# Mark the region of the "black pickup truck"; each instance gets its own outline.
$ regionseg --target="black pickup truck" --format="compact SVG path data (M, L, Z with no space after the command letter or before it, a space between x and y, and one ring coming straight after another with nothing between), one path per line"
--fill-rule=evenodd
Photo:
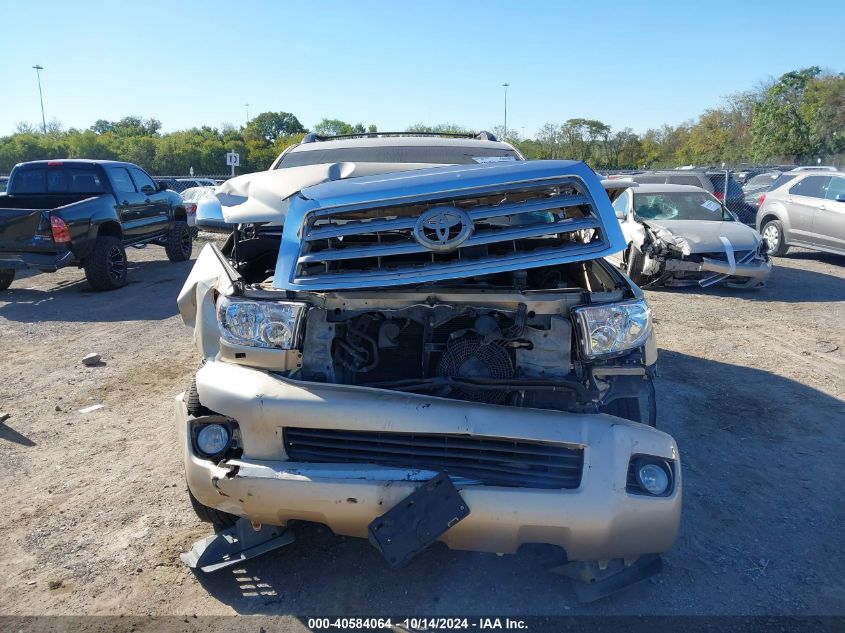
M192 237L187 221L186 211L179 195L154 181L144 170L130 163L86 160L52 160L20 163L11 172L6 193L0 195L0 292L10 286L17 270L32 268L45 272L53 272L70 264L83 268L90 285L97 290L113 290L126 284L127 264L125 246L162 245L171 261L189 260L192 249Z

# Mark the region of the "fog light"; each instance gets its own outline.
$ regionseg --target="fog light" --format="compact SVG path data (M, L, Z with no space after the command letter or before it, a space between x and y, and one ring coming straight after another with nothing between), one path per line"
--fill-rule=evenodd
M207 456L213 456L223 451L227 446L229 442L229 435L228 431L224 426L216 424L209 424L202 427L198 432L196 441L198 449Z
M646 491L653 495L658 496L665 494L669 488L670 480L668 475L664 468L654 463L648 463L639 467L637 473L638 481Z

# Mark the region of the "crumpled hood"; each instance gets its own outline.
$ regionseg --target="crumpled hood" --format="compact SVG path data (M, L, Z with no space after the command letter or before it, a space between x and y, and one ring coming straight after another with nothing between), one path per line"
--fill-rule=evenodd
M293 167L252 173L232 178L217 188L215 194L221 206L222 215L225 221L232 224L265 223L282 224L287 213L290 197L305 188L322 183L356 177L400 171L405 171L431 167L437 165L410 163L364 163L340 162Z
M656 236L669 244L678 247L686 256L692 253L725 252L725 247L721 238L726 238L735 251L755 250L761 239L758 233L753 229L739 222L721 222L702 220L642 220L641 222L652 230Z

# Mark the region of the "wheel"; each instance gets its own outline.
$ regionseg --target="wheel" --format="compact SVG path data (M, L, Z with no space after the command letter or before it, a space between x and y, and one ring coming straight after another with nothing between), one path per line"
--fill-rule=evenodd
M646 279L645 275L643 274L644 256L635 246L631 245L628 250L627 259L627 269L626 271L631 280L637 285L641 285Z
M198 517L201 521L213 524L216 529L225 529L231 527L235 524L239 517L204 505L197 500L192 493L188 490L189 495L192 507Z
M654 385L652 380L648 378L647 383L648 396L644 399L640 398L620 398L612 401L602 408L602 412L621 418L648 425L652 427L656 427L656 395Z
M94 290L101 291L113 290L125 286L127 277L127 259L125 250L119 238L113 236L101 235L96 238L91 254L84 260L84 268L87 279Z
M761 233L767 245L767 251L770 256L782 256L786 254L789 247L785 242L782 224L779 220L769 220L763 225Z
M191 256L193 239L191 234L191 230L187 223L182 221L176 221L166 238L165 247L166 253L170 261L175 262L180 262L188 260Z
M15 275L15 269L0 269L0 291L8 289L14 279Z

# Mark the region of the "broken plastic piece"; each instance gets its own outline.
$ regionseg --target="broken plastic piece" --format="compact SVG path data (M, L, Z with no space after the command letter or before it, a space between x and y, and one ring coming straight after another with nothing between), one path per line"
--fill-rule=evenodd
M209 573L232 566L292 543L294 539L293 531L285 527L262 525L256 530L248 519L239 518L234 526L218 533L195 542L189 551L180 554L181 561L192 569L199 568L205 573Z

